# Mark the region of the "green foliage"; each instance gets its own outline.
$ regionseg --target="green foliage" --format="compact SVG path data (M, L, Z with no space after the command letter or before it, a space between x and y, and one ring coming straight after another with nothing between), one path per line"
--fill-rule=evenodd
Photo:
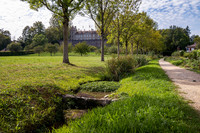
M69 43L68 46L68 51L70 54L73 50L73 46L72 43ZM63 53L64 43L62 43L59 48L59 50L62 54Z
M191 53L187 53L189 58L185 58L181 57L183 58L175 57L169 57L165 58L165 60L175 65L184 67L188 69L193 70L197 72L200 72L199 69L200 71L200 57L199 59L200 55L197 59L192 58L193 54Z
M20 88L17 90L7 90L0 92L1 97L0 102L0 120L1 118L0 127L0 131L7 132L25 132L37 130L41 129L46 126L51 125L55 122L60 120L61 122L63 115L58 113L62 113L62 108L61 106L62 98L56 94L59 93L63 92L58 87L51 85L42 85L40 86L24 86Z
M22 48L20 44L20 43L13 42L11 43L6 47L12 52L20 52L18 51L22 50Z
M6 30L5 31L2 29L0 29L0 51L5 48L7 47L7 45L11 43L11 41L10 32Z
M25 55L34 54L34 52L32 51L22 51L18 52L0 52L0 56L18 56Z
M56 54L54 53L58 52L59 48L59 45L57 44L52 44L48 43L47 45L46 43L45 50L47 52L49 52L52 57L52 53Z
M182 49L181 51L178 52L180 52L180 56L184 56L184 52L185 53Z
M132 73L133 73L133 72L135 68L146 64L147 62L146 58L143 56L122 56L119 58L113 57L113 58L107 61L106 66L106 72L102 77L103 80L111 80L118 81L128 75Z
M135 66L138 67L145 65L148 63L148 60L146 56L144 55L136 55L138 56L133 56L133 58L134 58L136 62Z
M174 65L178 66L182 64L183 62L183 60L178 60L170 62Z
M199 132L200 128L199 126L200 122L198 115L185 101L174 91L175 87L163 70L159 67L158 61L151 61L148 65L141 67L136 70L135 74L124 79L120 82L122 86L115 92L119 94L123 93L127 93L129 97L115 102L103 108L97 108L90 111L80 119L78 119L59 129L53 131L56 133L72 133L79 132L83 133L94 132L100 133L104 132L113 133L120 133L125 132L129 133L138 132Z
M180 56L180 52L178 51L176 51L172 53L172 57L173 56L177 57Z
M74 50L75 52L81 54L81 56L87 54L89 51L90 53L90 46L85 42L79 42L79 43L75 45Z
M32 49L33 48L37 46L44 46L48 41L45 35L41 34L36 34L33 39L32 43L31 44Z
M107 81L100 81L98 82L91 82L81 85L80 88L82 90L93 92L111 92L117 90L120 86L121 85L117 82L115 82L111 81L113 82Z
M39 56L41 52L45 51L44 50L43 46L36 46L36 48L35 46L33 50L35 54L36 52L38 55Z
M94 46L90 46L92 45L88 46L90 47L90 51L92 52L95 52L98 48Z
M110 47L108 47L108 53L111 54L117 54L117 49L118 51L117 46L113 45Z
M168 29L161 30L161 33L163 37L165 46L166 46L166 51L173 53L173 52L177 50L178 47L181 50L185 50L185 47L188 45L190 45L190 37L188 31L189 33L189 27L186 27L186 29L180 27L174 26L170 26L170 28Z

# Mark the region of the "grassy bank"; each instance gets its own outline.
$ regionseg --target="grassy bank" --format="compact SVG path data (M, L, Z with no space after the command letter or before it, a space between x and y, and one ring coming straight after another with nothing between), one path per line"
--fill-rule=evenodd
M200 122L199 118L195 112L191 107L180 98L175 90L175 87L164 72L160 67L157 60L155 61L151 61L148 65L141 67L136 70L135 74L131 76L120 81L121 86L115 94L128 94L129 96L103 108L97 108L92 110L82 118L78 120L72 122L68 125L53 132L60 133L70 132L69 133L75 132L79 133L96 132L102 133L103 132L115 133L128 132L170 132L200 132Z
M200 60L198 59L199 60L193 59L191 59L183 57L165 57L165 61L167 61L174 65L179 66L184 68L195 72L200 73Z
M98 72L102 72L104 65L100 60L100 56L82 56L84 57L76 56L71 56L70 60L73 65L62 64L62 56L35 56L31 55L31 56L0 57L0 123L0 132L24 132L28 131L41 132L45 132L46 127L51 126L57 122L62 121L63 116L62 111L63 105L61 105L62 100L60 96L58 95L59 93L63 94L72 89L75 89L81 83L89 81L99 80L98 76Z

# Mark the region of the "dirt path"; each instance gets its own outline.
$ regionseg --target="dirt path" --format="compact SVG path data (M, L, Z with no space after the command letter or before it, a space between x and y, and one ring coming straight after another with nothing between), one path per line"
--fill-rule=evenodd
M167 62L162 59L159 62L159 63L162 68L173 82L177 85L179 86L179 91L181 96L182 96L187 100L191 101L191 105L199 112L200 112L200 74L198 74L194 72L178 67L173 65L168 62Z

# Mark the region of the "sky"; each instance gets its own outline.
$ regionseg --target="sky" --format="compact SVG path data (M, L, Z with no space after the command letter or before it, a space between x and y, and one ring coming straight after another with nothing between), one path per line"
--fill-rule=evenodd
M174 25L184 28L188 25L189 26L191 31L191 35L196 34L196 35L200 35L200 0L143 0L141 5L140 6L140 11L144 11L153 19L158 23L159 29L162 29L169 28L169 26ZM20 0L0 0L0 29L9 30L11 33L12 39L16 39L22 35L22 31L26 25L31 26L32 26L34 22L38 21L42 21L46 28L49 26L49 21L52 15L52 13L46 9L44 8L39 9L39 11L34 11L29 8L29 4L25 2L21 2ZM73 21L73 25L78 27L77 28L81 30L86 30L95 29L94 23L91 19L84 17L78 16L77 15Z

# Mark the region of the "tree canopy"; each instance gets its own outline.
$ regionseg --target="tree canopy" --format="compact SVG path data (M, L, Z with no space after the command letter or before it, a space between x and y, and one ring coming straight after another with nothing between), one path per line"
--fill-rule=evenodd
M69 21L73 19L74 17L83 6L83 0L22 0L20 1L25 1L29 3L31 9L37 10L42 7L45 7L52 12L53 12L53 14L62 18L63 28L64 46L63 59L63 63L71 63L69 62L68 53L68 37Z

